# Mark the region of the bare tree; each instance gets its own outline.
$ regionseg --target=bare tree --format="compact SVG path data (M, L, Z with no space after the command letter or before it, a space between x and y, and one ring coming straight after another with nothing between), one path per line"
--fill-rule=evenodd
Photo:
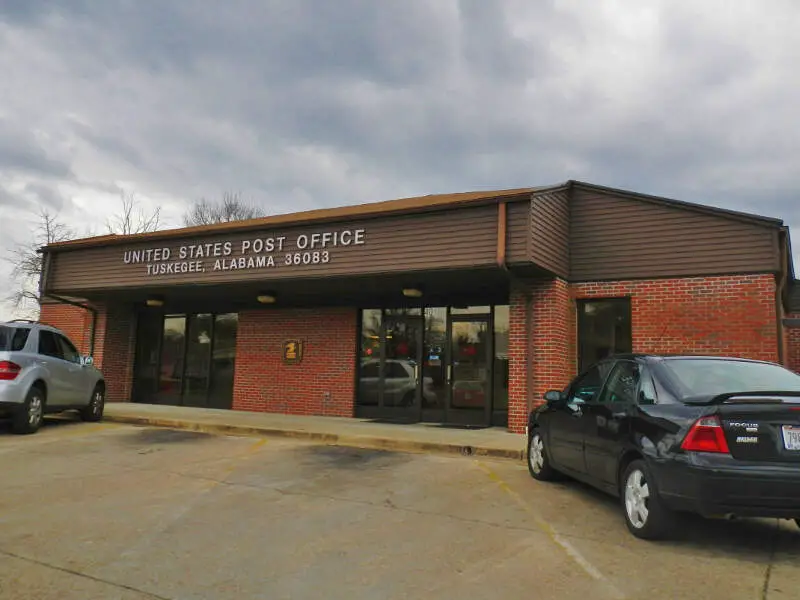
M10 293L7 297L18 313L34 318L38 312L40 297L39 285L43 266L43 256L39 249L51 244L71 240L79 236L79 232L65 224L57 214L42 208L37 215L37 224L33 229L33 235L23 242L15 244L4 259L12 265ZM122 198L122 207L119 213L106 222L108 233L124 234L141 233L156 230L160 224L160 207L148 214L138 204L133 195L123 193Z
M108 233L112 233L124 235L150 232L158 229L160 225L160 214L161 208L158 207L150 213L146 213L139 204L132 193L123 192L121 196L122 208L118 214L107 220L106 227Z
M34 316L38 311L38 305L40 298L39 281L43 265L43 257L39 249L49 244L66 241L75 238L75 231L60 220L58 216L43 207L38 214L38 223L33 230L33 235L27 240L13 247L5 259L12 264L11 280L12 288L8 298L17 310L27 315Z
M260 207L243 201L238 193L225 193L220 201L213 202L202 198L194 203L190 209L185 212L183 219L186 226L193 226L208 225L216 223L246 220L264 216L264 212Z

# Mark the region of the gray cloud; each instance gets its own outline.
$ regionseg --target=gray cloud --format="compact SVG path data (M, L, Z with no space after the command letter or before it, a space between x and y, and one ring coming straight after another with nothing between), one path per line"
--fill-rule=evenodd
M800 206L793 194L799 186L800 135L792 125L800 96L800 84L794 76L800 48L794 41L800 20L800 6L790 0L774 0L767 12L759 2L648 0L622 10L609 3L454 0L254 1L90 0L7 1L0 4L0 69L8 83L0 104L0 187L11 201L47 203L78 222L106 218L109 202L91 209L89 203L131 188L161 204L176 222L187 201L233 189L277 212L435 192L545 184L573 178L780 217L800 228Z

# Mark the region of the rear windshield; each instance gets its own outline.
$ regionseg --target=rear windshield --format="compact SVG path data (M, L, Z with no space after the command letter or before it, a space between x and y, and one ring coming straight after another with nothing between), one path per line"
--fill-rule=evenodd
M746 361L703 359L673 359L663 361L662 366L681 388L680 392L683 397L714 395L729 393L753 391L800 391L800 375L777 365Z
M30 331L29 328L19 327L10 327L0 325L0 351L20 351L24 348Z

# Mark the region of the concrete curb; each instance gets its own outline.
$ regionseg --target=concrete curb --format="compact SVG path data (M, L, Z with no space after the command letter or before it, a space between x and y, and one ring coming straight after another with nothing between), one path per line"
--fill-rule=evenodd
M400 439L365 435L340 434L310 431L298 429L284 429L254 426L207 423L197 421L138 416L116 415L105 415L103 421L136 425L186 430L205 433L246 436L277 437L308 440L331 445L405 452L482 457L522 461L525 453L523 449L494 448Z

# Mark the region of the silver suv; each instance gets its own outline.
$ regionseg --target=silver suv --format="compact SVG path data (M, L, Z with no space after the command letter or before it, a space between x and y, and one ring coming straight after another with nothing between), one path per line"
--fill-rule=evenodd
M105 382L102 372L94 366L91 357L81 356L67 336L59 329L34 321L16 320L0 324L0 413L11 417L13 432L23 434L35 433L39 428L45 414L77 409L84 421L98 421L102 419L105 400Z

